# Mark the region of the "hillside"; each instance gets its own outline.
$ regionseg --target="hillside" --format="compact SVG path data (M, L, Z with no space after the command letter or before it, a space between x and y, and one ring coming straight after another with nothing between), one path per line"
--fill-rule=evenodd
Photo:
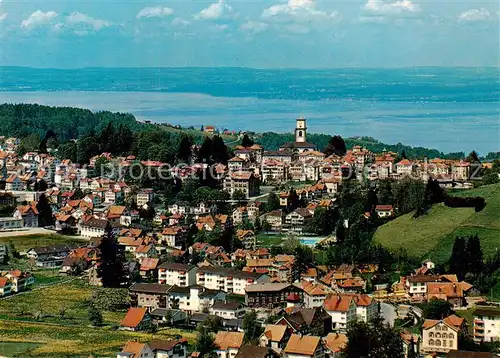
M396 250L400 248L405 248L409 254L419 258L430 258L439 263L443 263L449 259L455 237L477 234L480 238L485 256L493 254L500 245L500 183L475 189L449 193L458 196L483 196L488 204L481 212L476 213L473 208L450 208L442 204L434 205L426 215L414 219L412 213L401 216L380 227L375 234L374 241L391 250Z

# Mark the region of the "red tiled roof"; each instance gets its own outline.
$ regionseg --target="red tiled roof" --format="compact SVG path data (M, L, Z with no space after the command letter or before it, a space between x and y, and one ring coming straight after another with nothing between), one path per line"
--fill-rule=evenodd
M147 310L146 308L132 307L131 307L124 318L121 322L120 326L125 327L136 328L142 321L143 320Z

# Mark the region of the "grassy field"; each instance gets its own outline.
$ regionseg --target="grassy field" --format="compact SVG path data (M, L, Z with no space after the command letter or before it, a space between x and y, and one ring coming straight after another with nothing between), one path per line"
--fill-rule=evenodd
M61 235L53 234L35 234L31 235L13 236L0 237L0 244L7 244L12 241L17 251L23 251L33 247L47 246L49 245L69 243L85 243L84 239L73 238Z
M449 259L455 237L459 236L476 235L480 237L483 251L486 256L493 254L500 245L500 185L496 184L464 191L454 191L449 194L459 196L481 196L486 199L487 205L481 212L476 213L473 208L450 208L442 204L434 205L426 215L414 219L412 213L401 216L380 227L375 234L374 240L391 250L396 250L400 248L405 248L409 254L419 258L429 258L439 263L443 263Z
M135 339L146 341L154 338L161 339L172 339L179 335L187 338L192 342L194 338L194 332L172 329L163 329L154 334L119 331L116 329L126 312L103 312L104 326L99 328L89 326L87 318L87 301L94 288L79 280L70 282L34 291L0 300L0 342L12 342L35 343L28 346L29 351L19 356L83 356L94 354L110 356L120 350L127 340ZM43 312L44 317L38 320L32 316L35 311ZM13 348L11 344L5 348L11 352ZM65 309L65 314L61 318L61 309ZM3 348L0 344L0 356Z

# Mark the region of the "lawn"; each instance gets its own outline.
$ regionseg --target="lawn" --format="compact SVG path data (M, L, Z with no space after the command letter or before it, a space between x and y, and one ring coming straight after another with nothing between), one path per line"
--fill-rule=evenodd
M283 243L283 239L285 236L281 234L277 234L273 235L274 234L269 234L261 233L256 236L258 246L267 247L273 246L276 245L280 245Z
M476 213L473 208L450 208L442 204L434 205L427 214L417 218L413 218L413 213L403 215L378 228L373 240L394 251L400 248L406 249L410 255L420 258L429 258L434 260L438 263L443 263L449 259L455 237L459 236L476 235L480 237L483 251L486 256L494 254L496 249L500 246L500 185L496 184L470 190L449 192L451 195L462 196L483 196L486 200L486 207L480 212Z
M73 243L83 243L87 242L83 239L78 239L56 234L35 234L31 235L14 236L6 237L0 237L0 244L7 244L12 241L17 251L23 251L33 247L38 247L58 244Z
M0 342L28 342L41 344L33 346L32 355L60 356L71 355L88 355L92 353L102 355L114 355L126 341L131 339L148 340L153 338L152 334L117 331L116 327L125 315L125 311L115 312L103 311L104 326L100 328L90 327L87 318L87 300L90 296L94 288L79 279L74 281L34 291L0 300ZM195 333L173 329L164 329L157 332L153 337L160 339L171 339L178 335L185 337L192 341ZM44 317L38 320L32 315L36 312L43 312ZM12 345L5 349L12 351ZM3 348L0 344L0 356ZM61 317L61 310L65 311Z

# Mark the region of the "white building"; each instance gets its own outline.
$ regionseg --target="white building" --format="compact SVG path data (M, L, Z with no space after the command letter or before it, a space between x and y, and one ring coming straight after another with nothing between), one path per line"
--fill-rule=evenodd
M158 283L163 284L173 285L181 287L187 287L196 284L196 279L197 267L193 265L190 265L178 263L163 263L158 268Z
M500 309L496 309L492 307L484 307L478 306L474 312L474 340L477 342L500 342Z
M202 267L198 269L196 276L196 283L207 288L241 295L245 295L245 287L252 284L269 282L269 276L263 274L244 272L229 268L217 267Z

